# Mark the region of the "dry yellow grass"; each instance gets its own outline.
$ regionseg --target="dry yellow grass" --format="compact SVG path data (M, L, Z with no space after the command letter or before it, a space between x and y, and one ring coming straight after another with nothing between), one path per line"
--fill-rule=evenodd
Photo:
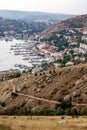
M0 119L0 124L5 126L5 128L3 129L4 128L0 128L0 130L83 130L87 130L87 117L71 118L73 117L65 117L65 120L67 120L67 123L65 124L59 124L59 122L61 119L61 117L56 117L52 116L48 117L45 116L45 117L40 116L36 117L37 116L32 117L32 120L31 117L27 116L28 117L24 116L10 116L12 117L8 116L1 116ZM7 125L7 129L6 127Z

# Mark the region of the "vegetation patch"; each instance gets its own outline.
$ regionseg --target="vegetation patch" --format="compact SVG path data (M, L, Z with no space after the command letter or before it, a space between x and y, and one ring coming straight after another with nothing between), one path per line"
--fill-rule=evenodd
M4 124L0 124L0 130L12 130L10 126Z
M11 95L13 97L17 97L18 95L18 93L14 92L12 92Z
M6 105L6 103L4 102L0 102L0 105L3 107L7 106Z

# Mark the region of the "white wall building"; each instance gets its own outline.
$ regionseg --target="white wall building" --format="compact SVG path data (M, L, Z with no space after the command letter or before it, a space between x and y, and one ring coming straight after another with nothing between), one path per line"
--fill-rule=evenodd
M87 44L81 43L80 42L79 53L83 53L83 54L87 53Z
M87 29L84 29L83 31L83 35L87 35Z

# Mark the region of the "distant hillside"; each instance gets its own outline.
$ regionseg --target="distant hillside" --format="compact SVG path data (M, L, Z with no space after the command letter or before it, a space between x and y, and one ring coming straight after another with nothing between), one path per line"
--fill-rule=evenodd
M0 36L4 36L7 35L11 36L12 35L21 34L23 31L24 30L26 29L27 25L26 23L19 20L12 19L8 19L3 17L0 17Z
M68 20L63 21L60 23L52 26L48 28L41 33L41 36L45 36L48 37L54 32L58 32L58 31L70 28L82 28L87 27L87 14L85 15L83 15L68 19Z
M9 19L4 17L0 17L0 36L6 36L4 35L12 36L10 35L15 36L17 35L15 34L21 34L22 35L24 33L31 34L41 32L49 26L49 24L48 23L40 22L34 22L34 21L30 23L28 23L25 21L20 20L16 19L18 20L13 19Z
M25 33L30 34L41 32L50 26L56 24L54 23L59 23L59 22L68 18L73 17L73 15L59 14L47 13L39 12L35 12L19 11L4 10L0 10L0 36L4 36L6 34L13 35Z
M52 110L55 111L59 104L64 100L72 103L73 106L71 107L74 107L81 112L85 112L83 111L87 109L87 68L87 64L83 64L85 65L80 65L69 67L53 70L48 71L35 74L25 74L19 78L14 79L2 82L1 84L0 82L0 105L1 103L0 109L0 113L7 114L14 114L18 115L26 114L30 114L30 112L38 112L43 111L44 113L47 109L48 111Z
M73 17L74 15L63 14L51 13L38 12L24 11L20 11L6 10L0 10L0 16L3 17L10 19L15 19L20 20L18 19L23 20L28 22L32 22L33 21L34 22L40 20L38 21L42 21L45 20L43 21L47 20L45 21L53 20L50 22L54 21L59 22L66 19Z

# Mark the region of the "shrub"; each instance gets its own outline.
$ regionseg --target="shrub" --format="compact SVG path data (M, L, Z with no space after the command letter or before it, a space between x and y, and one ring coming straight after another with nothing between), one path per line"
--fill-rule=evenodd
M18 93L14 92L12 92L11 95L13 97L17 97L18 95Z
M21 74L22 73L18 72L14 74L14 78L17 78L21 76Z
M17 78L21 76L21 73L19 72L17 72L8 76L8 79Z
M71 113L73 117L78 115L78 112L76 108L73 108L71 111Z
M35 73L35 76L37 76L37 73Z
M71 114L71 109L69 108L68 107L65 111L65 115L66 115L70 116Z
M6 105L6 103L4 102L0 102L0 105L3 107L7 106Z
M49 74L52 74L52 71L50 69Z
M24 107L26 103L24 100L20 105L20 107Z
M85 108L85 114L87 117L87 108Z
M72 105L70 101L66 101L64 100L60 103L60 107L64 110L67 108L71 108Z
M64 115L64 110L60 107L58 107L56 111L56 115Z
M24 69L22 72L23 73L27 73Z
M84 112L83 114L87 116L87 107L86 109L85 107Z
M42 74L43 73L40 73L40 77Z
M45 75L45 72L43 72L43 75Z
M53 69L53 73L56 73L55 69L54 71Z
M31 109L26 107L25 106L22 113L25 115L32 115Z
M17 115L16 109L17 111L17 106L13 106L5 110L4 114L7 115L14 115L16 113Z

